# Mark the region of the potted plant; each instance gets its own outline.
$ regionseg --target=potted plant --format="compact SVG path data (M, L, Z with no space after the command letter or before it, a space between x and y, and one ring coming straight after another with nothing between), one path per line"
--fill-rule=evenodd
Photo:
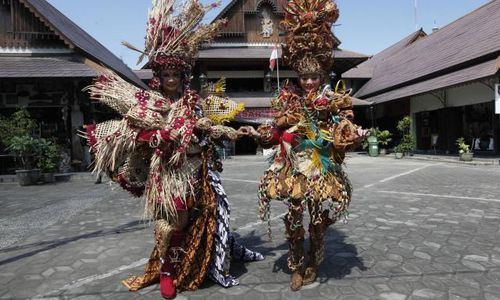
M378 142L379 142L381 146L380 149L380 154L382 155L386 155L386 147L388 144L392 139L391 137L392 135L388 130L378 131L377 136Z
M366 150L370 156L378 156L378 138L377 138L380 131L377 127L373 127L369 129L368 130L367 138L363 140L362 145L363 150Z
M19 159L21 169L15 170L16 174L19 184L23 186L36 184L40 178L40 169L33 168L37 165L37 153L39 145L39 140L27 135L17 136L10 139L8 145L7 150L14 152Z
M394 148L395 158L398 159L402 159L404 155L402 150L401 149L400 145L398 145Z
M470 151L470 147L469 145L465 143L465 139L462 137L461 137L456 140L457 148L458 146L459 157L461 161L472 161L473 157L473 153Z
M397 147L395 147L396 157L400 156L402 157L401 153L408 156L412 153L416 146L415 140L410 132L411 124L411 120L409 116L405 116L404 118L399 121L397 125L397 129L402 135L401 141Z
M37 151L40 141L32 137L31 132L36 126L36 122L30 117L29 112L25 109L20 109L8 117L0 116L0 143L6 146L6 150L10 151L17 155L19 165L21 169L16 171L17 176L20 184L23 185L35 184L39 179L40 169L34 169L37 165Z
M42 178L45 183L51 183L55 182L54 173L58 170L61 160L61 156L60 147L55 143L49 140L41 138L39 141L38 156L38 166L42 172Z

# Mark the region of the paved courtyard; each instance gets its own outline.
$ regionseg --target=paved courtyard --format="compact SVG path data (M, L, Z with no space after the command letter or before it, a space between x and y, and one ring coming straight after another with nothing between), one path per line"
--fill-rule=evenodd
M327 236L326 258L319 272L319 281L295 293L289 290L289 272L286 267L286 246L281 218L286 208L279 202L274 202L272 216L273 241L267 237L265 224L258 221L256 192L259 176L267 166L262 157L237 157L226 161L223 179L232 207L231 226L241 242L267 255L265 261L245 264L233 264L232 271L240 280L240 286L225 289L208 281L197 291L179 294L178 299L468 299L500 299L500 167L472 166L425 161L401 160L353 155L347 162L346 169L355 188L350 211L350 222L332 225ZM21 188L15 184L0 184L0 299L44 298L49 299L160 299L157 285L135 293L128 292L120 281L131 275L140 273L153 244L152 231L148 224L141 221L141 201L129 196L115 185L103 184L97 186L89 176L66 183Z

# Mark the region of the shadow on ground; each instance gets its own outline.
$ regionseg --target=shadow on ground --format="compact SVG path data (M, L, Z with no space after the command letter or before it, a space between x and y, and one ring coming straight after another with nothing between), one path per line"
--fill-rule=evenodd
M318 279L321 284L332 278L337 279L341 279L350 274L354 268L364 271L368 269L364 264L362 257L358 256L358 251L356 246L347 242L346 241L346 235L342 232L330 227L326 235L325 254L325 259L320 266L318 273ZM292 274L287 265L288 253L285 253L275 261L272 272L283 272L287 274ZM309 243L309 239L304 243L304 247L306 254L306 264L307 262ZM288 249L288 243L284 243L279 245L278 249Z
M137 231L145 229L148 225L147 223L141 220L137 220L106 230L100 230L61 239L46 241L42 241L34 243L28 244L5 248L0 250L0 253L5 253L30 249L38 248L6 259L0 260L0 266L20 260L37 254L46 251L80 240L117 234Z

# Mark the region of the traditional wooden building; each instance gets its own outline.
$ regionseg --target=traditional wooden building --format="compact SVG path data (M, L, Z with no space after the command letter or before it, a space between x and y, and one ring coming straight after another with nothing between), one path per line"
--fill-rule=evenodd
M227 94L231 99L245 103L246 111L238 116L238 122L259 123L270 118L270 101L277 88L278 78L277 68L273 72L269 68L269 61L274 45L284 42L284 33L279 24L285 15L280 0L232 0L228 5L224 7L214 20L225 18L228 22L221 35L209 46L201 50L195 72L195 77L202 83L209 81L214 81L221 77L225 77L227 82ZM339 48L341 42L337 38L337 46L334 51L335 61L333 69L327 71L331 81L340 79L339 75L368 59L366 55ZM283 66L279 60L279 70L280 82L286 79L295 80L298 76L287 66ZM255 146L251 140L244 140L236 145L236 153L251 153L255 151ZM369 103L357 100L356 105L366 105ZM364 109L358 115L361 119L366 115Z
M144 83L117 57L45 0L0 0L0 114L7 115L21 107L26 107L39 124L38 133L41 137L54 137L70 151L72 160L77 165L85 160L84 150L79 139L76 135L76 130L83 124L102 118L110 112L94 105L89 99L87 93L82 91L104 66L118 73L125 79L138 86L145 87ZM0 170L4 172L9 168L11 158L4 154L0 162Z
M343 75L357 91L354 96L375 103L375 116L377 125L384 129L394 128L398 119L410 114L413 121L413 133L416 138L418 150L422 152L439 153L457 153L455 141L462 136L472 145L475 152L481 154L497 154L500 148L499 133L499 116L495 112L495 84L499 83L500 51L500 1L493 0L440 29L436 29L429 35L420 30L412 34L366 61Z

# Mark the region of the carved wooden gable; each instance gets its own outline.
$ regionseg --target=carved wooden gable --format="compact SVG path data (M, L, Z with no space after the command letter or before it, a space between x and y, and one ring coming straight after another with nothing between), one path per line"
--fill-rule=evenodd
M60 47L64 46L64 42L56 35L54 31L45 24L31 11L22 3L22 0L0 0L0 47L20 48L31 47Z
M280 22L283 18L284 12L279 0L234 0L228 4L216 18L217 19L226 18L228 21L228 25L223 31L222 35L217 40L217 42L234 42L257 43L274 43L280 41Z

